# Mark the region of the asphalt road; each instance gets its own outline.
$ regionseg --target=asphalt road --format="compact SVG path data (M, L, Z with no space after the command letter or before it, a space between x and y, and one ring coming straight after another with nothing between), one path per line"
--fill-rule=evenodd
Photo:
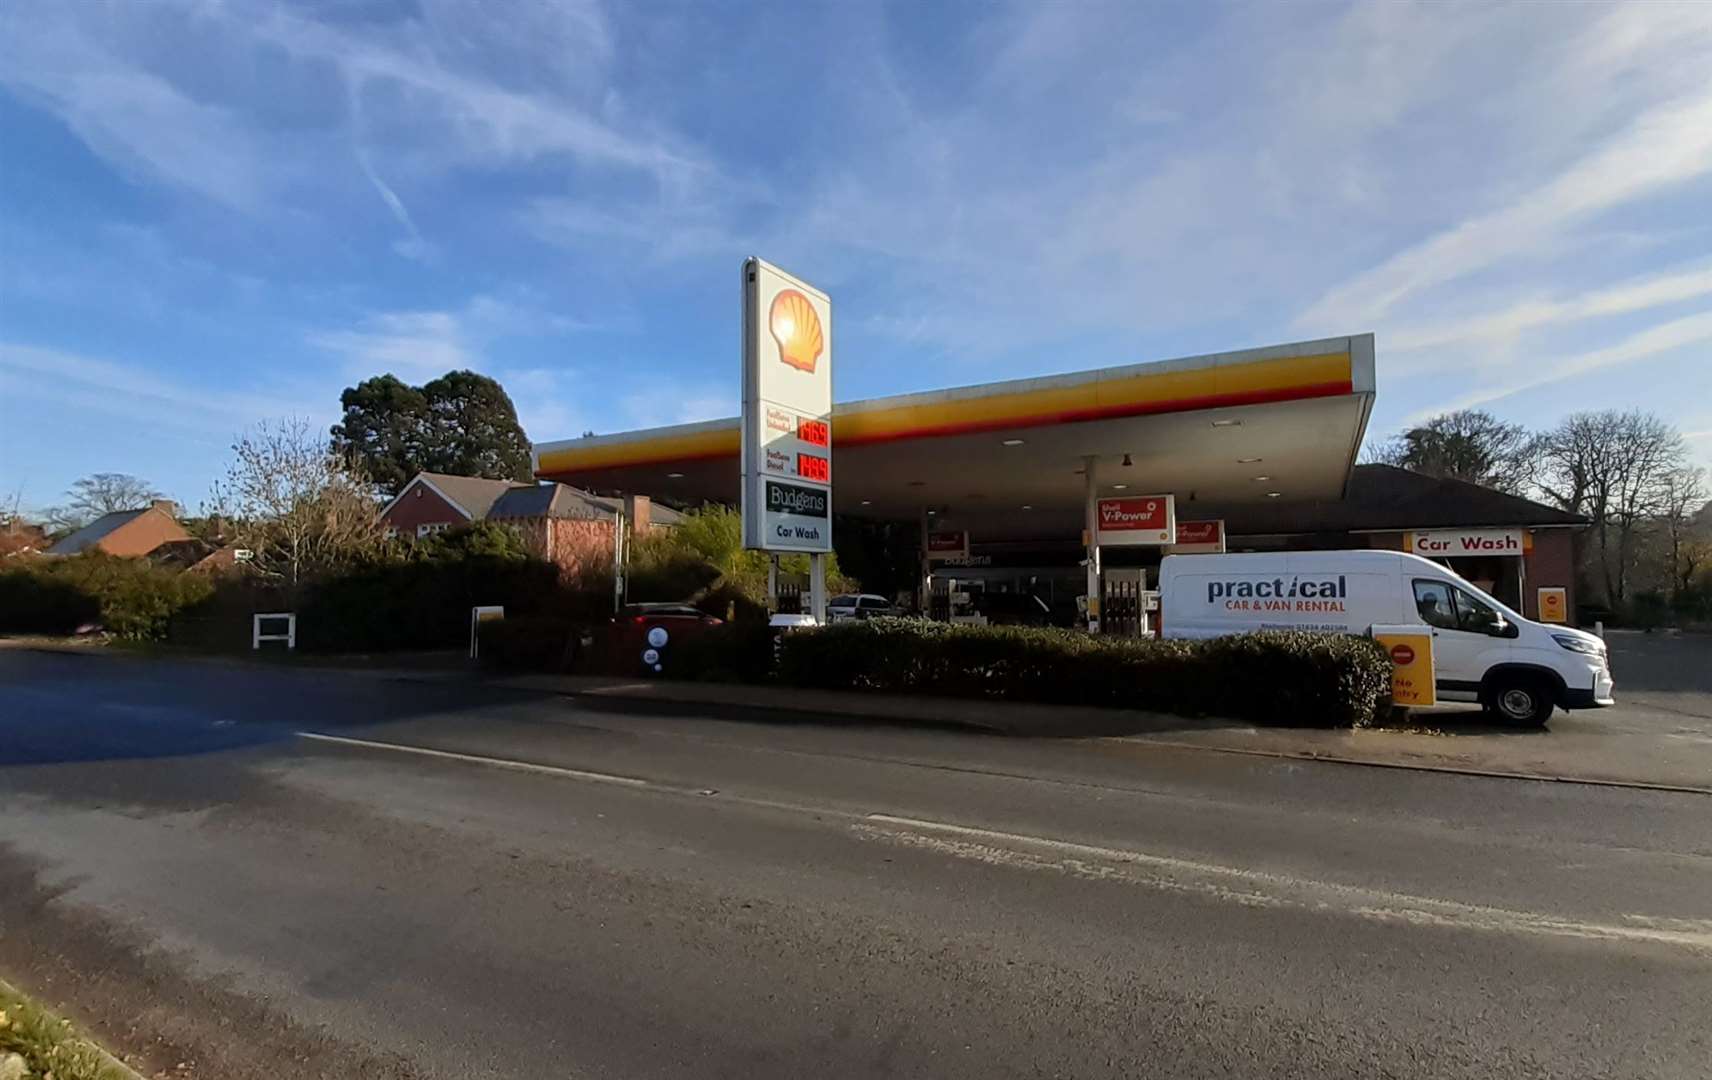
M112 1041L176 1076L249 1077L1706 1077L1712 1057L1712 797L1294 762L1111 741L1052 741L672 712L354 675L0 650L0 973L76 1010Z

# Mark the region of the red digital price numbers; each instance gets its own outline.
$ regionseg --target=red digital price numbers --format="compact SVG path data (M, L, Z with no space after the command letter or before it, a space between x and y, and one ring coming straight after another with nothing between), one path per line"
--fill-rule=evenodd
M825 421L816 420L805 418L799 418L797 426L797 437L804 442L821 447L828 447L830 438L830 425Z
M805 454L797 454L797 471L799 476L808 480L824 483L830 483L830 473L829 460L824 457Z

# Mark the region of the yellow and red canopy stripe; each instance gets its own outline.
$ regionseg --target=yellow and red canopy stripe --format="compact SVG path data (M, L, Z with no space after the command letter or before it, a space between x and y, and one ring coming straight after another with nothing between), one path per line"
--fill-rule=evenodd
M1041 384L1010 391L996 386L989 392L914 395L834 407L833 442L835 449L909 439L1344 395L1355 392L1350 352L1341 352L1255 360L1242 363L1137 372L1076 381L1040 380ZM740 453L739 423L735 419L692 428L638 433L633 437L560 444L541 449L537 472L543 476L567 476L586 471L734 457Z

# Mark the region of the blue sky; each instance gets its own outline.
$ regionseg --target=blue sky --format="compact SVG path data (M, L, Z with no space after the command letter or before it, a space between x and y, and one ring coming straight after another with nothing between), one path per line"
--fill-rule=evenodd
M333 421L341 388L384 370L418 382L459 366L498 376L537 441L736 412L738 265L754 252L796 271L836 298L840 400L1362 331L1378 334L1378 433L1436 411L1472 404L1538 427L1578 409L1631 406L1659 411L1689 434L1698 460L1712 454L1712 4L1553 5L945 3L714 4L562 2L82 3L11 1L0 11L0 493L41 507L88 471L132 471L192 507L204 499L236 430L268 416Z

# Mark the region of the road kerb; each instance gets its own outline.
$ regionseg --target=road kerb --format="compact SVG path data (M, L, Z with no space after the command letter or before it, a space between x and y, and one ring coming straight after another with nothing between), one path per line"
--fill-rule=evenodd
M1440 764L1388 761L1306 751L1297 752L1160 739L1143 736L1102 737L1101 741L1131 745L1151 745L1286 760L1470 776L1494 779L1519 780L1702 795L1712 795L1712 788L1641 781L1486 769Z
M1139 734L1112 736L1090 736L1101 741L1132 745L1153 745L1184 750L1207 751L1284 760L1471 776L1490 779L1519 780L1712 796L1712 787L1660 783L1648 781L1538 773L1418 762L1391 761L1314 752L1265 749L1168 739ZM654 701L683 705L729 705L733 703L698 697L675 687L665 695L617 694L601 688L570 688L549 689L517 687L561 696L610 701ZM866 716L877 721L895 721L906 717L841 709L806 707L754 701L743 703L743 707L808 715L828 715L846 719ZM964 720L936 711L930 722L991 734L1012 735L1019 733L999 725Z
M88 1052L110 1076L125 1080L148 1080L141 1073L117 1057L78 1028L73 1038L79 1046ZM35 998L0 978L0 997L18 999L30 1004L41 1014L52 1019L56 1023L64 1019L62 1015L42 1004Z

